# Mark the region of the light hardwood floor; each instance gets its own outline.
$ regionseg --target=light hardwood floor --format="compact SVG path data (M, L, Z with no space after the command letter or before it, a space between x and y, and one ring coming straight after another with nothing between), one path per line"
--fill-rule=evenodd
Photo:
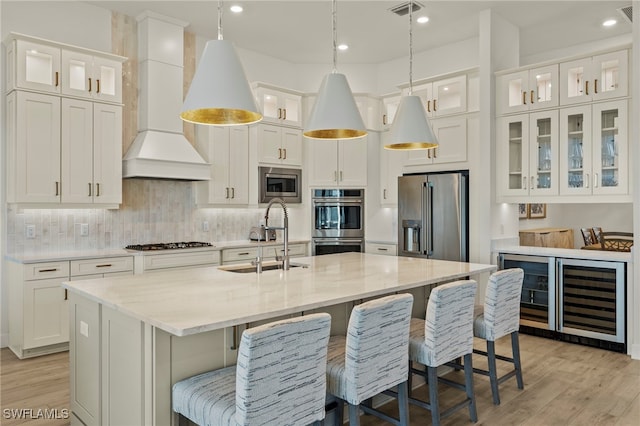
M474 375L479 425L613 425L640 426L640 363L623 354L525 335L520 335L525 390L518 390L514 378L500 385L501 406L492 405L488 377ZM7 348L1 350L0 367L0 394L2 410L0 425L68 425L70 420L17 420L4 418L5 409L32 409L34 413L39 409L69 409L69 395L68 352L19 361ZM411 406L411 425L431 425L430 412L417 407ZM469 425L468 411L462 410L443 421L443 425ZM443 408L458 397L460 392L442 385L440 394ZM386 424L370 416L361 416L362 426L374 426ZM501 339L497 345L499 353L509 346L509 339ZM483 357L474 356L475 365L483 368L487 365ZM449 377L462 377L462 373L452 372ZM394 403L389 403L387 408L394 413ZM477 348L482 347L482 341L476 341ZM421 388L415 393L420 396Z

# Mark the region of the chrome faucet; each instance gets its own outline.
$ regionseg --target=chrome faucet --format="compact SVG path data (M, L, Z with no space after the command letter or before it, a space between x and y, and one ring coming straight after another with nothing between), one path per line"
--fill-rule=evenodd
M269 203L266 209L265 216L264 215L265 223L265 230L267 231L270 229L279 230L283 230L284 248L284 254L282 257L282 267L285 271L290 269L290 262L288 246L288 213L287 208L285 203L282 199L278 198L273 198ZM268 227L269 212L271 207L274 203L278 203L282 207L284 215L283 226L281 227ZM266 236L265 241L269 241L269 233L265 232Z

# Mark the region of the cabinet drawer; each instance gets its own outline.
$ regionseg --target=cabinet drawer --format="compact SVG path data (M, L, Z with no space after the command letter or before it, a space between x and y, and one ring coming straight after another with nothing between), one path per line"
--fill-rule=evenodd
M396 245L392 244L372 243L365 243L365 252L367 253L376 254L389 255L396 256Z
M102 274L114 272L129 271L133 271L133 257L130 256L123 257L103 258L95 259L77 260L71 261L71 276L98 274Z
M257 247L247 247L249 248L226 249L222 250L222 263L242 261L247 261L255 259L258 251Z
M144 255L144 270L146 271L160 269L172 268L203 265L215 265L219 264L219 251L209 251L182 253L163 254L153 255Z
M283 245L263 247L263 257L271 259L284 254L284 249ZM288 248L290 258L291 257L298 257L307 255L306 250L306 244L290 244Z
M25 264L25 280L37 280L53 278L62 278L67 279L69 276L69 261L62 261L60 262L54 262L30 264Z

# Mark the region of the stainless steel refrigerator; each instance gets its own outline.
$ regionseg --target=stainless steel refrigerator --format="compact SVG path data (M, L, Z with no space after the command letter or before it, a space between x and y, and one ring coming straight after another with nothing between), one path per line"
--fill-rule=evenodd
M447 260L468 261L468 171L450 173L434 173L399 176L398 181L398 255L403 256L420 257Z

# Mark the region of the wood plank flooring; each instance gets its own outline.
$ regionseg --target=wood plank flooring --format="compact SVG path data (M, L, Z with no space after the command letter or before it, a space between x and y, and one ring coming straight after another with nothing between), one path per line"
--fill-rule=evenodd
M518 390L514 378L500 385L501 405L496 407L492 403L488 377L474 375L478 412L478 425L523 425L530 426L553 425L601 425L640 426L640 362L623 354L525 335L520 335L525 390ZM34 416L39 410L56 409L58 414L69 408L68 352L19 361L6 347L0 354L0 425L69 425L69 419L7 419L5 409L31 409ZM417 407L411 406L411 425L431 425L430 412ZM445 408L459 397L459 391L442 385L440 390L441 404ZM470 423L467 411L463 410L442 421L442 425L465 425ZM376 426L386 424L371 416L361 416L362 426ZM505 353L510 343L508 338L497 342L498 353ZM486 362L482 356L474 356L474 365L486 368ZM395 413L395 402L384 407L391 413ZM459 379L462 373L452 372L447 376ZM416 395L422 396L423 388L416 390ZM483 342L477 340L476 347L481 348Z

